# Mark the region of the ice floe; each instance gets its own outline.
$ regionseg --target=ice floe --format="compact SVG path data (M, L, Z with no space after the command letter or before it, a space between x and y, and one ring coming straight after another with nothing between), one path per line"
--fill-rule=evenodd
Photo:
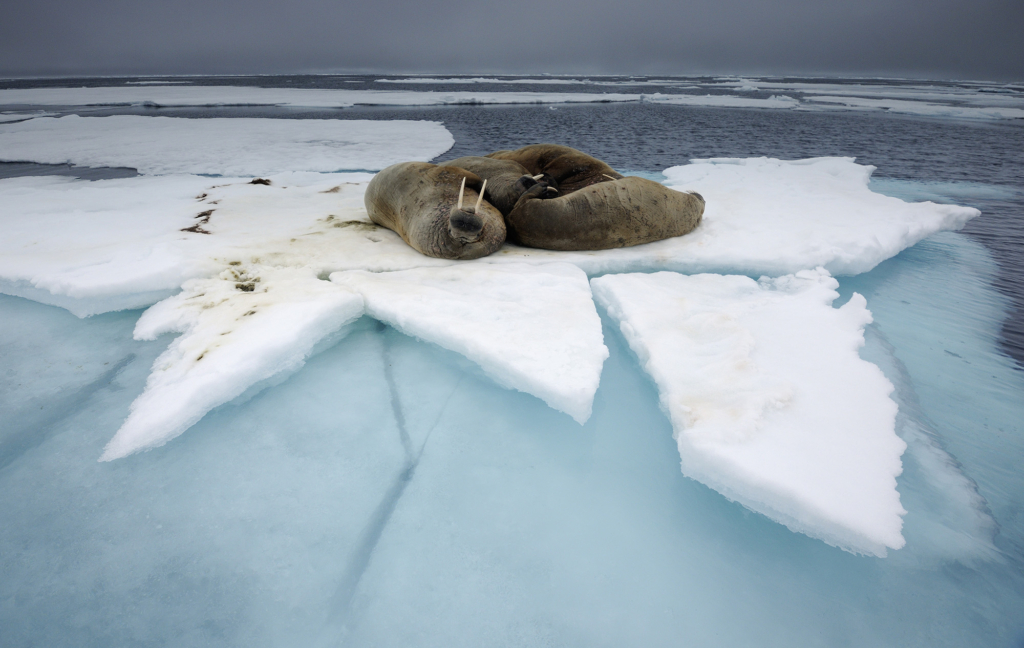
M654 93L644 95L643 101L648 103L696 106L734 107L741 108L767 108L782 109L799 107L802 103L797 99L783 95L773 95L767 98L740 97L731 95L714 95L668 94Z
M100 460L112 460L166 443L200 420L211 409L254 391L299 369L320 341L343 332L343 327L363 314L363 300L358 294L318 278L311 269L230 265L216 277L187 281L181 293L149 308L138 321L134 338L147 341L168 332L182 333L155 362L144 392L132 403L130 415L106 447Z
M537 396L556 409L565 412L581 424L590 417L594 395L600 382L601 368L608 355L586 275L570 264L525 265L470 262L453 267L429 268L383 273L352 271L331 274L330 280L360 293L365 301L367 314L407 334L456 352L476 362L499 384Z
M906 114L963 119L1020 119L1024 110L1024 98L1016 90L995 86L926 86L902 84L847 84L775 81L755 79L728 80L702 83L687 79L663 80L611 80L571 78L421 78L377 79L376 82L429 85L450 84L487 87L497 84L648 87L700 91L730 89L744 93L780 91L801 96L797 97L781 94L764 97L686 93L543 92L521 91L348 90L340 89L270 88L243 86L205 86L165 84L104 87L0 89L0 106L273 106L313 108L345 108L355 106L429 106L444 105L633 102L680 105L813 110L887 110Z
M72 115L59 118L40 118L0 127L0 160L92 166L132 167L145 174L203 174L233 176L264 175L298 171L331 172L350 170L378 170L404 160L428 161L454 146L453 136L438 122L398 120L309 120L234 118L193 119L139 116L80 117Z
M843 307L831 308L839 284L822 269L757 282L747 277L666 273L604 276L592 280L595 297L620 324L623 335L657 385L678 444L683 473L795 530L853 552L884 556L887 548L900 548L903 509L895 486L906 444L895 435L896 404L888 397L894 388L877 367L859 358L865 325L872 320L863 297L855 294Z
M6 235L0 245L0 291L59 305L82 315L147 305L171 294L186 279L209 275L218 267L211 258L246 258L279 265L311 265L321 273L349 270L391 271L458 263L421 256L390 231L371 224L361 200L369 174L306 174L271 176L269 185L251 185L247 179L215 179L192 176L146 177L89 182L49 178L0 179L0 219ZM710 272L777 276L820 265L839 276L864 272L934 232L959 228L979 211L953 205L911 203L872 192L868 186L871 168L844 157L785 161L761 158L704 160L666 170L669 187L699 191L708 202L703 223L690 235L631 248L586 252L554 252L506 245L483 263L572 263L592 276L606 273L669 270L687 273Z
M0 106L106 106L129 105L168 106L282 106L316 108L341 108L359 105L420 106L441 105L579 103L639 101L641 95L608 93L493 92L459 91L455 92L271 88L233 86L159 86L9 89L0 90Z
M22 121L40 117L52 116L54 113L43 111L7 112L0 112L0 123L6 123Z
M814 102L841 106L846 108L872 110L886 110L890 112L935 117L946 117L966 119L1024 119L1024 107L1013 107L1005 106L983 107L958 105L900 99L889 99L840 96L809 96L804 100Z

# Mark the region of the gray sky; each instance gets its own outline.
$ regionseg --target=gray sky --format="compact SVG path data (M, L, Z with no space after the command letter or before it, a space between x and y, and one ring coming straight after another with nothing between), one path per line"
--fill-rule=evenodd
M746 74L860 74L971 79L1024 80L1024 0L781 0L771 3L748 0L631 0L569 0L559 3L522 0L501 3L458 0L436 3L407 0L379 0L359 3L318 0L76 0L5 0L0 13L0 76L111 74L222 74L367 71L380 72L673 74L725 73Z

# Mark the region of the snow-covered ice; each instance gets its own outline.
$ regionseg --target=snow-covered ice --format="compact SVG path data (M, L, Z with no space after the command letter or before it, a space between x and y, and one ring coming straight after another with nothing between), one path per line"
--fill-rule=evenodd
M41 117L51 116L55 113L51 113L43 111L9 112L5 111L0 113L0 123L6 123L26 120Z
M855 295L841 308L831 308L839 284L822 269L757 282L747 277L666 273L604 276L591 280L596 298L620 324L623 335L659 388L663 408L671 419L684 473L725 495L798 531L847 550L881 556L904 545L901 530L904 512L895 486L906 444L895 433L896 404L888 397L894 388L877 367L859 358L864 326L872 321L863 296Z
M991 107L966 106L900 99L888 99L841 96L808 96L805 101L823 103L832 106L838 105L846 108L872 110L886 110L891 112L936 117L948 117L966 119L1024 119L1024 108L999 106Z
M386 273L355 271L331 274L332 281L362 293L368 314L402 332L452 350L476 362L499 384L537 396L554 408L567 413L582 425L590 416L593 399L600 380L602 366L608 355L585 273L570 264L504 264L500 266L476 262L441 268L428 268Z
M182 292L147 309L136 325L134 338L147 341L169 332L182 333L155 362L144 392L132 403L130 415L104 450L101 460L112 460L166 443L200 420L208 411L299 370L320 341L334 335L363 314L363 300L358 294L319 279L310 269L301 268L250 267L239 264L228 268L215 278L187 281Z
M507 79L488 77L454 79L424 77L375 80L382 83L453 84L484 87L496 84L652 87L673 87L681 90L716 91L710 94L683 93L513 92L464 90L445 92L426 90L361 90L208 86L161 84L105 87L0 89L0 106L268 106L318 108L345 108L355 106L426 106L445 105L590 103L599 102L646 102L660 104L812 110L872 110L883 108L896 112L962 119L1022 119L1024 97L999 86L962 84L963 87L877 84L846 84L774 81L757 79L722 80L709 83L690 80L613 80L569 78ZM762 97L745 97L715 93L727 88L746 93L777 91L788 93Z
M609 93L491 92L463 91L454 92L272 88L232 86L159 86L8 89L0 90L0 106L106 106L129 105L164 106L281 106L315 108L343 108L358 105L403 106L576 103L639 101L641 95Z
M265 258L279 265L313 265L322 273L346 270L392 271L457 263L419 255L395 234L370 223L361 199L369 174L288 174L271 177L271 186L251 185L247 180L198 178L194 176L147 177L89 182L47 178L0 180L0 220L7 235L0 243L0 291L53 303L83 315L151 304L178 288L184 280L218 272L211 258ZM708 200L703 223L690 235L635 247L591 252L555 252L506 245L483 263L573 263L592 276L606 273L667 270L689 273L712 272L777 276L820 265L837 275L860 274L938 230L959 228L978 213L976 209L930 203L911 203L872 192L868 187L872 167L858 165L850 158L822 158L789 162L764 158L704 160L666 170L669 187L697 190ZM212 210L204 234L180 231L196 224L196 216Z
M643 101L648 103L678 105L724 107L749 108L765 108L784 109L795 108L801 105L801 101L785 95L773 95L767 98L757 98L710 94L706 95L672 94L653 93L644 95Z
M451 134L438 122L395 120L375 120L220 118L195 119L137 116L82 117L71 115L59 118L40 118L0 127L0 161L26 161L54 164L68 163L86 166L132 167L144 174L202 174L232 176L269 175L286 172L333 172L351 170L378 170L402 161L427 161L449 150L455 142Z

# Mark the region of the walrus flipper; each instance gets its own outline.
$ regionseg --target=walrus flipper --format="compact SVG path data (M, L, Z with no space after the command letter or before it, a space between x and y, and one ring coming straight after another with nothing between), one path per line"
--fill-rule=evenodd
M485 179L459 167L445 167L419 162L407 162L394 165L379 172L369 183L364 198L368 215L373 222L396 232L413 248L425 255L444 259L474 259L489 255L501 246L506 236L506 227L501 213L492 205L483 199Z

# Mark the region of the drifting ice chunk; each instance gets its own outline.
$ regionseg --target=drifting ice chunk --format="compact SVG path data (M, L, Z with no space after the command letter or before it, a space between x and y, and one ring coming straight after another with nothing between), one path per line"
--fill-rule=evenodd
M727 95L698 95L653 93L644 95L643 101L647 103L678 105L723 107L788 109L800 106L800 101L791 97L783 95L773 95L768 98L760 98L742 97Z
M213 408L266 385L271 378L281 379L300 368L317 344L363 314L363 300L356 294L318 278L311 270L303 268L238 267L227 268L216 278L187 281L182 293L153 306L142 315L135 329L136 340L153 339L167 332L183 332L156 361L144 392L132 403L130 415L107 446L100 460L110 460L162 445L183 432Z
M946 104L900 99L880 99L856 97L818 96L805 97L805 101L824 103L849 109L872 110L886 110L890 112L935 117L947 117L965 119L1024 119L1024 108L1007 106L1003 107L978 107Z
M642 95L611 93L490 92L465 91L453 92L269 88L235 86L163 86L123 87L5 89L0 90L0 106L24 105L43 106L113 105L190 106L268 105L277 106L340 108L360 105L415 106L444 105L578 103L639 101Z
M431 159L452 148L455 139L439 122L392 120L305 120L238 118L193 119L137 116L82 117L72 115L60 118L40 118L0 127L0 160L57 164L69 163L88 166L133 167L145 174L267 175L292 171L333 172L348 170L378 170L401 161Z
M893 387L879 369L859 358L864 326L872 320L864 299L856 294L840 309L831 308L839 284L822 269L757 282L741 276L659 274L606 276L592 280L595 297L619 323L625 338L659 388L661 403L671 419L681 458L683 473L747 507L806 534L848 551L884 556L887 548L902 548L902 509L896 485L906 444L895 435L896 406L889 397Z
M347 272L331 274L332 281L359 291L365 300L367 314L404 332L469 357L500 384L539 397L554 408L567 413L582 424L589 418L595 393L599 384L602 365L608 354L585 274L569 264L526 265L512 264L497 267L488 264L463 262L456 267L428 268L388 273Z

